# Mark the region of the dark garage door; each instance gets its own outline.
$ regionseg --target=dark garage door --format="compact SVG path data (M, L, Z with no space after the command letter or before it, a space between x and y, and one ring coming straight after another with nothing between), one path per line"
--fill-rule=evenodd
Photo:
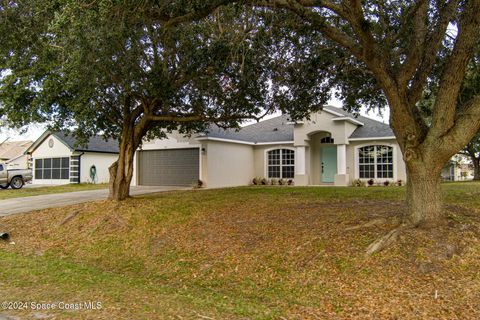
M138 152L139 185L156 186L190 186L197 183L199 176L199 148L181 149L157 150L146 150Z

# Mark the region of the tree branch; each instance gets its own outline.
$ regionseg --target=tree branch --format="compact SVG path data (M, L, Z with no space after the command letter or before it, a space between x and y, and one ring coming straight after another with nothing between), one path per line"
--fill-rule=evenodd
M149 121L158 122L176 122L180 123L189 122L197 122L201 121L210 122L219 122L233 120L253 119L258 121L262 119L265 115L259 116L249 115L245 116L237 115L228 115L217 117L213 117L205 115L185 114L186 115L176 114L170 114L166 115L147 115L143 117Z
M438 52L444 39L448 25L451 21L458 3L458 0L452 0L442 9L440 9L440 19L429 35L424 46L425 50L422 56L420 63L417 67L408 95L411 106L414 104L420 99L428 76L434 67Z
M309 9L310 7L326 8L332 10L329 8L336 8L335 14L343 15L344 13L343 9L330 3L327 3L323 1L318 1L319 4L313 1L308 1L305 6L300 3L303 1L281 0L270 0L260 1L252 0L248 2L258 7L275 8L283 8L289 10L310 23L319 31L323 33L326 37L350 51L354 56L363 61L363 53L358 42L343 32L336 28L331 26L326 19L319 14Z
M454 125L458 96L467 70L467 66L478 42L480 35L480 1L470 1L467 5L459 23L459 32L452 53L448 58L445 65L433 109L432 127L437 136L445 134L443 133Z
M480 95L476 95L464 109L457 114L454 125L442 136L438 140L439 152L446 152L449 150L459 150L464 148L475 134L480 131Z
M419 62L424 52L426 37L428 33L427 26L428 2L425 0L420 0L416 3L413 18L413 38L410 42L407 53L407 57L402 65L402 67L398 73L397 80L400 86L406 87L413 76L418 67ZM408 22L404 20L406 25Z
M164 22L164 28L170 28L186 22L195 21L203 18L209 15L215 10L219 7L235 2L231 0L215 0L208 5L198 10L193 11L187 14L180 16L172 17L168 17ZM159 16L159 19L165 19L165 16Z

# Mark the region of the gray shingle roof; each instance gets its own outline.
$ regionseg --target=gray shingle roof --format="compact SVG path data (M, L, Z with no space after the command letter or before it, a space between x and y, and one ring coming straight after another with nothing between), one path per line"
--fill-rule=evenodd
M214 138L219 138L223 139L236 140L255 143L260 142L274 142L293 141L293 124L289 124L288 115L284 115L266 120L240 128L238 131L230 129L225 130L219 127L213 126L207 131L206 136Z
M213 126L206 132L204 136L223 139L234 140L256 143L269 142L281 142L294 140L294 126L289 120L288 115L284 115L266 120L240 128L239 130L223 129ZM390 137L395 136L389 125L363 116L357 116L342 109L329 106L325 106L324 109L326 109L341 114L346 117L362 122L364 125L357 128L349 138L363 138Z
M99 135L91 137L87 145L83 145L78 143L77 139L72 135L66 132L56 132L52 134L64 142L72 149L78 151L100 152L111 153L119 153L119 141L112 139L105 140L102 136Z

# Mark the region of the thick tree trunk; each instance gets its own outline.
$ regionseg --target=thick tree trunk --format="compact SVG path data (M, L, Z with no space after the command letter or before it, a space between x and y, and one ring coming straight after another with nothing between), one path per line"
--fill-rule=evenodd
M433 163L416 161L415 163L407 163L407 210L405 223L418 227L433 227L441 223L444 215L441 186L441 166L437 165Z
M478 158L472 157L472 160L474 168L474 176L473 180L480 180L480 158Z
M124 200L129 197L130 185L133 174L133 161L136 150L139 144L134 135L134 126L124 126L122 133L119 151L119 159L111 165L109 169L110 174L109 189L109 199L119 201Z

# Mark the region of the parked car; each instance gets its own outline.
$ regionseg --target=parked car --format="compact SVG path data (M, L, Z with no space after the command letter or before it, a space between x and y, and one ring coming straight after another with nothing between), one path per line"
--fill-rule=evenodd
M13 189L18 189L22 188L24 184L28 181L32 180L32 171L28 169L16 169L8 170L5 164L0 163L0 189L6 189L10 186Z

